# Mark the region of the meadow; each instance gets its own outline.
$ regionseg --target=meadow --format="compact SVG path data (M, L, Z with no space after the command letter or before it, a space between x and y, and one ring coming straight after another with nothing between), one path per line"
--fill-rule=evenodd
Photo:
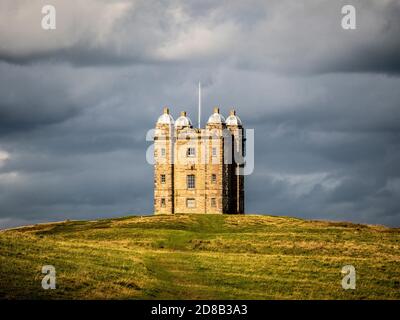
M0 299L400 299L400 229L340 222L312 221L294 218L260 215L182 215L168 216L137 216L91 221L68 221L36 225L0 231ZM344 265L353 265L356 269L356 290L344 290L340 284L343 277L341 270ZM56 270L56 289L44 290L40 284L44 275L41 271L43 265L53 265Z

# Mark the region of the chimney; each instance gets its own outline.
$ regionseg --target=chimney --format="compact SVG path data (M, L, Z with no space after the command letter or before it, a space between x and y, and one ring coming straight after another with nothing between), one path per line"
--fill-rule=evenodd
M219 115L219 108L218 107L214 107L214 113L218 113Z

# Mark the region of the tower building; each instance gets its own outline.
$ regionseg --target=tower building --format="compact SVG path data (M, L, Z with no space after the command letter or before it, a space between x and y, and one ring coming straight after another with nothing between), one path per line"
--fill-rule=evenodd
M244 177L242 173L244 164L245 137L241 120L236 114L235 110L231 110L227 120L220 113L219 108L214 108L213 114L209 117L205 128L194 128L190 119L183 110L175 122L166 106L158 119L154 137L154 153L155 157L154 180L154 214L194 213L199 214L215 213L238 214L244 213Z

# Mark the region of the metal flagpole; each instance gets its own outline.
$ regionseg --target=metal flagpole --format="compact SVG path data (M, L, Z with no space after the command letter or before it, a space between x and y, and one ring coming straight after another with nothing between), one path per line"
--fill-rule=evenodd
M199 81L198 88L198 127L200 130L201 126L201 84Z

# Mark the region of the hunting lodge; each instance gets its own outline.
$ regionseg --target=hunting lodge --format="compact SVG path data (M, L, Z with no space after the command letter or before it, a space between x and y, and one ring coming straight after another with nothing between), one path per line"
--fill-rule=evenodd
M200 114L199 116L199 128L195 128L184 110L175 122L169 110L166 106L158 119L154 136L155 173L154 178L154 206L155 214L168 214L183 213L206 214L210 213L227 214L244 214L244 177L242 173L244 166L245 137L241 120L236 114L235 110L231 110L226 120L220 113L219 108L215 108L213 113L209 118L205 127L200 129Z

